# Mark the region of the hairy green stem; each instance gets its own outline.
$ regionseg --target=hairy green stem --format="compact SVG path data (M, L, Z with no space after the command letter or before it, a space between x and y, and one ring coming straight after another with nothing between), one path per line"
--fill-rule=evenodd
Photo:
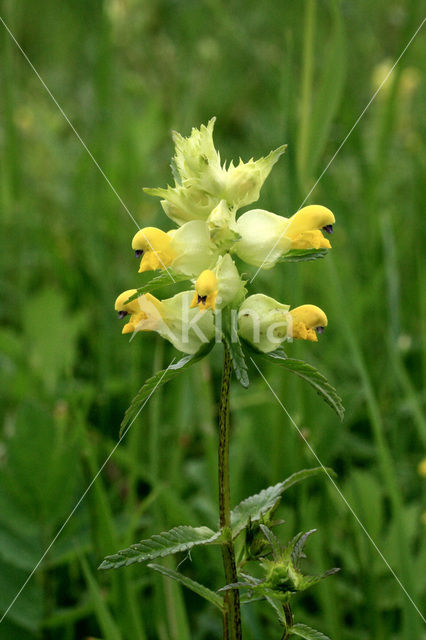
M219 504L220 527L223 535L222 548L222 554L226 583L230 584L237 582L237 575L234 550L230 524L230 494L229 471L229 433L230 429L229 414L229 400L232 365L229 349L224 345L225 350L219 411L219 441L218 460ZM223 616L223 622L224 640L241 640L242 636L239 593L237 589L226 591L225 600L225 608Z

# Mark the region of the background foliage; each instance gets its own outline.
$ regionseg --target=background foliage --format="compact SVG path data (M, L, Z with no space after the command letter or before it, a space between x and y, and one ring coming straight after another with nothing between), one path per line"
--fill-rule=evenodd
M422 19L420 3L408 0L343 2L307 0L300 2L196 0L78 0L19 2L2 0L1 14L140 225L167 225L156 200L143 195L140 188L168 183L172 127L187 135L192 127L217 115L216 141L223 158L257 157L284 142L290 146L264 187L261 206L285 215L295 212ZM141 382L172 359L173 349L150 336L139 336L129 345L112 310L117 293L142 283L129 245L135 226L6 32L0 24L1 69L1 196L2 250L0 254L2 293L0 344L2 423L0 451L0 608L4 611L116 442L120 420ZM258 276L252 286L293 305L311 302L326 308L330 326L318 345L292 344L287 351L318 366L342 395L347 411L343 425L313 392L283 370L260 366L322 461L337 471L340 488L421 609L426 597L425 480L417 471L426 439L423 411L426 360L421 337L426 317L422 201L422 106L426 94L419 75L425 37L420 34L307 201L328 205L337 216L332 253L324 262L282 265ZM220 638L220 621L215 611L196 595L139 565L114 573L95 573L101 559L136 540L181 523L216 526L216 404L221 355L218 350L155 394L1 625L0 638L103 638L107 640L195 640ZM333 487L324 478L289 490L280 509L283 538L317 526L319 531L308 544L313 572L340 565L343 571L299 598L295 617L339 640L426 638L419 617ZM260 377L252 370L249 392L235 384L232 401L232 492L233 504L315 461ZM208 547L185 559L179 570L215 589L224 586L218 549ZM279 630L263 605L243 609L245 639L279 638Z

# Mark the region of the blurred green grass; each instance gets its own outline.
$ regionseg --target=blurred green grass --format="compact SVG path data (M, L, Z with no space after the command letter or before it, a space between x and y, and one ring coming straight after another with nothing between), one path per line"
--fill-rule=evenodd
M17 3L2 0L1 14L139 224L168 225L156 201L144 195L139 187L164 185L170 180L171 128L184 132L217 115L215 138L223 158L256 157L285 142L290 146L263 188L260 206L285 215L296 211L423 17L415 1L338 3L331 0L285 3L112 0ZM143 380L174 356L172 348L147 335L127 343L112 311L115 295L140 281L129 245L135 226L6 32L0 24L1 76L0 114L2 251L0 257L2 288L0 344L2 427L0 446L0 611L6 608L116 442L121 416ZM322 262L287 265L259 274L251 287L294 305L311 302L326 309L330 326L318 345L293 344L287 349L317 366L341 392L347 411L343 424L303 385L280 372L265 369L266 375L324 464L335 467L341 489L420 609L426 604L425 482L416 469L425 454L426 430L424 416L426 286L424 269L423 158L425 88L421 76L425 37L420 33L308 200L331 207L337 218L332 254ZM221 364L218 348L207 361L156 393L0 627L0 638L129 639L220 639L220 619L197 597L138 566L112 575L94 571L104 555L143 537L180 523L214 525L216 520L216 399ZM319 528L310 545L313 571L341 565L342 572L299 599L296 618L317 627L336 640L393 639L416 640L426 637L420 618L331 485L324 481L292 489L281 508L284 538L304 528ZM253 372L250 391L233 388L232 497L234 503L315 461L264 384ZM180 569L214 589L223 585L220 558L210 548L194 554ZM245 639L278 638L279 628L260 604L244 608Z

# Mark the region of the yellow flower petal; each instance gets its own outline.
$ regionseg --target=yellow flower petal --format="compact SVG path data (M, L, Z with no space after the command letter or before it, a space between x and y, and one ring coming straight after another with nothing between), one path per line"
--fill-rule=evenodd
M294 339L302 339L312 341L317 341L317 330L325 327L329 324L327 318L324 312L317 306L308 304L300 306L290 311L293 323L291 332Z
M330 249L331 247L329 240L322 235L321 231L317 230L310 231L306 231L299 234L292 240L291 245L291 249L309 249L313 248L317 250L323 248Z
M309 249L332 248L329 240L322 235L322 231L331 232L335 219L333 213L327 208L320 205L311 205L301 209L290 218L285 233L285 237L291 239L291 249Z
M202 310L210 309L215 310L218 291L218 281L216 276L212 271L207 269L202 272L198 278L195 285L196 292L189 308L194 308L197 306Z
M132 248L138 257L143 256L140 264L139 273L147 271L167 268L174 259L176 255L171 246L172 235L154 227L146 227L138 231L135 235L132 241Z

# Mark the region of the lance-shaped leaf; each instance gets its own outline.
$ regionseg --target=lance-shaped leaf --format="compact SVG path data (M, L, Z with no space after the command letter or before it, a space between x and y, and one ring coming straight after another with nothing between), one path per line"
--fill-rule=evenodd
M318 259L323 258L327 255L329 249L292 249L280 258L279 262L287 262L285 263L295 262L310 261Z
M311 385L328 405L335 411L341 420L343 420L344 414L344 408L341 399L337 393L336 389L330 385L324 375L319 372L315 367L299 359L288 358L283 356L282 352L277 350L269 353L265 353L257 352L257 354L299 376Z
M335 475L333 470L329 468L316 467L311 469L302 470L295 473L282 482L263 490L259 493L245 499L234 508L231 513L231 525L234 538L248 525L249 521L253 522L258 521L277 506L281 496L285 491L295 484L305 479L321 473L327 472L331 475Z
M236 323L236 317L227 310L222 314L223 330L223 339L230 353L234 371L237 379L244 388L248 387L250 383L248 375L248 371L243 350L239 338Z
M144 285L137 289L135 293L125 302L127 303L146 293L150 293L161 287L181 282L190 280L189 276L177 272L169 268L163 271Z
M160 534L156 534L147 539L132 545L128 548L119 551L115 554L107 556L99 567L102 570L115 569L135 563L145 562L176 553L186 551L196 546L217 543L220 536L220 532L215 532L207 527L194 527L183 525L174 528L166 532Z
M154 563L149 563L148 567L180 583L210 602L222 611L223 609L223 599L216 593L199 583L167 567Z
M306 640L330 640L330 638L321 632L317 630L311 628L303 624L297 623L292 626L290 631L291 633Z
M205 357L210 352L214 345L213 341L201 347L197 353L188 355L184 357L177 362L170 365L167 369L159 371L146 381L133 399L129 407L125 413L123 420L120 427L119 437L121 437L126 428L137 416L143 404L155 390Z
M278 539L272 531L272 530L261 523L260 528L268 541L272 549L274 560L278 560L282 552L282 548Z

